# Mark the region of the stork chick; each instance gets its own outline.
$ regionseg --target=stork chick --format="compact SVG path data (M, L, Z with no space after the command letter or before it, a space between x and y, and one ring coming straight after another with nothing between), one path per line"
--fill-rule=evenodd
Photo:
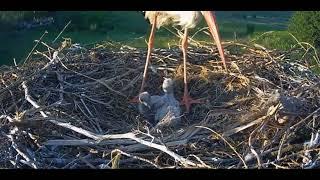
M161 96L155 95L156 96L151 96L148 92L144 92L139 94L139 112L152 124L158 126L156 127L169 126L175 126L181 119L180 117L181 111L179 102L175 99L173 90L174 90L173 86L174 84L173 80L169 78L165 78L162 87L164 93L165 94Z

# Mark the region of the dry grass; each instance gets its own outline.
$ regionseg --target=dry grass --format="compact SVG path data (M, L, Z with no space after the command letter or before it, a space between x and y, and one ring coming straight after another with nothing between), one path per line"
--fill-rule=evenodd
M224 43L229 63L229 71L223 70L217 50L205 45L190 48L188 69L189 89L192 96L205 99L206 103L192 106L192 112L183 115L181 126L176 129L168 129L162 132L149 132L151 128L139 114L136 105L128 103L129 99L137 95L141 83L146 51L110 43L84 49L74 49L66 47L58 53L58 58L52 59L53 50L49 46L46 52L35 51L26 64L13 67L2 66L0 88L1 113L0 136L1 168L74 168L308 168L319 167L318 163L319 155L318 140L314 140L313 146L304 144L318 136L320 95L319 77L311 72L308 68L296 62L301 59L293 59L292 55L297 50L285 52L270 51L260 46L231 43ZM169 76L176 80L175 94L178 99L182 98L183 89L181 51L177 49L156 49L152 56L153 71L149 71L146 90L153 94L160 94L163 76Z

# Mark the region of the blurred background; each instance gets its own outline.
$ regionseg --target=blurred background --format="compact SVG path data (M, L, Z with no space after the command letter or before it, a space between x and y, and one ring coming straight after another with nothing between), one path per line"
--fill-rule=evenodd
M0 64L13 64L13 58L19 61L27 56L30 51L42 34L47 30L48 34L42 40L46 42L52 42L66 26L64 31L56 42L60 42L65 38L71 38L73 43L79 43L82 45L100 43L104 41L114 41L123 43L133 47L142 48L147 48L146 39L147 41L150 29L149 23L145 20L142 12L134 11L0 11ZM292 33L300 40L307 41L316 45L318 41L317 28L320 27L319 12L310 11L306 12L280 11L217 11L216 15L222 39L224 40L245 41L259 43L268 48L274 48L282 50L289 50L296 42L288 32ZM156 34L156 47L165 48L176 45L180 42L176 34L177 30L171 27L167 28L161 28ZM192 30L191 35L195 40L204 41L211 41L208 35L201 31L205 25L204 21L198 27Z

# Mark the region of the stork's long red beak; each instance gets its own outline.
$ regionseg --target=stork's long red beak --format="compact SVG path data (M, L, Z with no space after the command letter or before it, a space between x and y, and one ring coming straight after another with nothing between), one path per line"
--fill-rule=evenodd
M225 69L227 69L226 62L226 61L223 48L221 44L220 36L218 31L218 27L216 22L216 18L215 17L214 12L210 11L201 11L206 21L209 28L211 34L218 48L219 53L223 63Z

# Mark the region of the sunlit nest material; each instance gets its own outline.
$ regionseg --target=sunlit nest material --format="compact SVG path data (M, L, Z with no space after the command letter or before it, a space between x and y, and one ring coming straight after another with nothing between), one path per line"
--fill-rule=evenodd
M312 168L319 167L319 131L320 79L305 64L312 60L312 52L305 53L302 48L284 52L266 49L260 46L228 42L223 44L228 58L228 72L224 70L217 51L212 44L193 46L189 48L188 59L188 71L189 89L192 97L205 99L205 103L193 105L190 114L183 114L181 122L177 127L170 127L160 130L153 128L139 113L136 104L130 104L128 100L138 94L146 55L146 49L137 49L115 43L104 43L93 47L65 46L55 53L55 49L48 47L47 51L34 51L25 64L14 66L1 66L0 96L1 104L0 148L2 168L163 168ZM183 90L182 54L179 48L154 50L145 90L154 95L160 94L163 77L172 77L175 81L175 97L181 101Z

